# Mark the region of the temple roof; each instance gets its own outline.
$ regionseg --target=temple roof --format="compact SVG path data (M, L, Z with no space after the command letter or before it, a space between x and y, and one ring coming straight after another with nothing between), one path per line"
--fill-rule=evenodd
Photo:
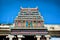
M38 20L43 21L43 19L39 11L38 12L38 8L21 8L21 10L15 20Z

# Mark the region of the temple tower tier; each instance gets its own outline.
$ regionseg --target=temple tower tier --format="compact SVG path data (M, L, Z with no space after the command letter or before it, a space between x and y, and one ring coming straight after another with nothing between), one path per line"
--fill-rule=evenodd
M14 28L24 29L28 28L26 29L37 29L44 28L44 21L39 11L38 12L38 8L21 8L21 9L18 15L15 20L14 25L15 23L15 27Z

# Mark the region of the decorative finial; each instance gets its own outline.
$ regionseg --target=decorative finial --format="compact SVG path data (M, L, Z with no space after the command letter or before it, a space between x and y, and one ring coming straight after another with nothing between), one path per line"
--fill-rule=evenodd
M19 8L22 9L22 6Z
M38 6L35 7L38 8Z

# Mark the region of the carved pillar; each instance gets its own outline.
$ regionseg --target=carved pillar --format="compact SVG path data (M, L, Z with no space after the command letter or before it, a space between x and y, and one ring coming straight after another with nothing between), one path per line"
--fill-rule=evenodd
M47 39L48 40L50 40L48 36Z
M49 40L50 40L50 35L45 35L46 39Z
M25 37L22 35L16 35L18 36L18 40L22 40L20 39Z
M15 36L11 35L9 35L5 37L10 39L8 40L13 40L11 39Z
M40 39L41 36L36 35L37 39L37 40L41 40Z

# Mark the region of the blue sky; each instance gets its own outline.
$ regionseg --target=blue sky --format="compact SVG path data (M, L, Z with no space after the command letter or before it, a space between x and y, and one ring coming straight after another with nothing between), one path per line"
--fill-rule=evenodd
M49 40L60 40L60 38L53 37Z
M29 7L33 8L37 6L38 6L40 12L44 19L44 23L47 24L60 24L60 0L0 0L0 23L6 24L9 23L13 23L15 18L18 14L18 13L20 10L20 8L21 6L25 8L25 7Z

